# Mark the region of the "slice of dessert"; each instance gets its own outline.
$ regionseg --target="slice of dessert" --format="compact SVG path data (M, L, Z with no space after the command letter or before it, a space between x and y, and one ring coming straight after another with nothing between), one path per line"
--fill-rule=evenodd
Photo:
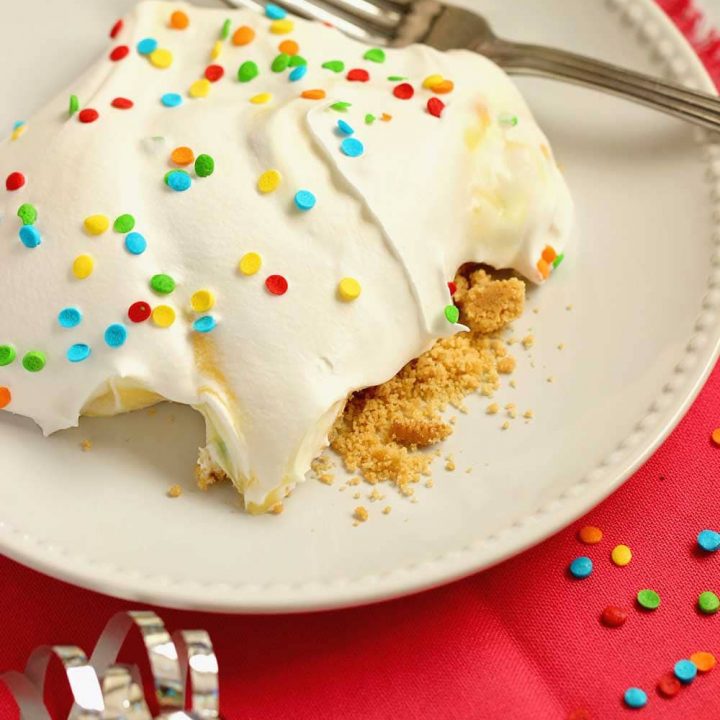
M149 0L113 29L112 48L79 80L0 145L0 275L0 405L8 411L33 418L47 434L77 424L80 415L114 415L165 399L194 406L207 420L207 446L201 453L204 475L229 475L252 513L267 510L303 478L352 392L385 382L440 339L464 331L447 285L464 262L514 269L532 282L543 282L561 258L571 220L571 200L547 142L513 83L491 61L466 51L442 53L420 46L382 51L366 47L323 25Z

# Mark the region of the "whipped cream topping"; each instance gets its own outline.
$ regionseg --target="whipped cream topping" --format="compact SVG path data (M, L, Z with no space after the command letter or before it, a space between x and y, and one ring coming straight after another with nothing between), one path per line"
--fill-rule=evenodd
M448 284L461 264L472 261L515 270L537 284L547 278L569 235L572 211L570 196L545 138L512 81L488 59L466 51L441 53L421 45L366 55L368 48L328 27L289 17L279 23L248 11L212 10L151 0L137 5L103 57L86 74L0 145L0 180L17 173L0 195L0 407L36 420L46 434L76 425L81 414L113 414L165 399L194 406L207 420L207 454L229 475L251 509L263 510L303 477L327 441L328 431L350 392L385 381L439 338L464 329L453 321ZM164 182L177 146L214 158L212 175L186 166L187 175ZM271 70L281 41L293 39L307 62L306 70ZM130 213L143 240L112 228L114 219ZM280 184L273 192L260 192L257 179L270 169L279 171ZM422 84L432 74L453 80L453 91L440 94ZM152 277L170 275L176 286L168 295L151 288ZM260 255L260 270L245 275L238 262L249 253ZM294 196L303 189L313 194L315 207L299 210ZM234 44L233 34L244 25L255 32L249 44ZM173 28L169 15L179 9L190 19L187 28ZM23 203L38 211L26 227L17 212ZM76 257L89 256L92 273L77 272ZM210 64L224 68L220 79L203 80ZM69 95L78 97L80 110L98 113L67 113ZM352 69L367 70L368 82L347 80ZM430 98L442 99L440 118L427 110ZM321 66L332 59L345 63L341 72ZM182 103L169 108L167 94L179 94ZM179 193L171 185L189 180L190 188ZM258 75L248 80L248 61L256 64ZM218 39L228 17L229 38Z

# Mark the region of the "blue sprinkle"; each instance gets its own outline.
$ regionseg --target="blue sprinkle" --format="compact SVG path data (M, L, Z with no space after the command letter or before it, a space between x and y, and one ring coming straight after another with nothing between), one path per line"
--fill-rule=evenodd
M364 146L362 142L356 138L345 138L341 143L340 149L344 155L351 157L357 157L363 154L364 150Z
M697 540L698 545L704 550L708 552L716 552L720 547L720 533L715 531L706 529L701 531L698 535Z
M148 55L155 51L158 46L158 42L156 39L148 37L140 41L137 45L137 50L139 54L144 55Z
M161 101L164 106L171 108L179 106L182 104L183 100L181 95L176 93L166 93L161 97Z
M68 307L61 311L58 316L58 321L61 326L65 328L73 328L79 325L82 319L82 314L79 309L72 307Z
M122 346L126 342L127 336L127 331L124 325L116 323L107 327L104 336L105 341L107 345L114 348Z
M642 708L647 704L648 698L646 693L641 688L631 687L626 690L624 694L624 700L627 706L634 709Z
M68 360L72 363L77 363L85 360L91 355L91 350L89 346L85 344L75 344L69 348L66 354Z
M349 136L354 134L354 129L344 120L340 119L337 123L339 131L344 135Z
M591 559L585 556L581 556L574 559L570 565L569 569L571 574L576 578L582 579L588 577L592 572L593 568L593 564Z
M147 249L147 243L143 235L137 232L130 232L125 239L125 247L128 252L134 255L140 255Z
M297 208L302 211L307 211L313 208L316 203L316 198L314 194L307 190L299 190L295 196L294 201Z
M301 80L307 73L308 68L306 64L304 64L296 67L291 71L288 77L291 82L295 82Z
M38 230L32 225L25 225L20 229L19 234L20 239L24 246L31 249L35 248L42 243L42 239Z
M193 328L196 332L205 333L211 332L216 326L216 319L212 316L208 315L199 318L193 322Z
M278 6L274 4L267 4L265 8L265 12L267 17L273 20L285 19L287 12L283 8Z
M174 171L168 175L167 182L170 188L178 192L183 192L189 189L192 183L191 177L186 172Z
M685 659L681 659L674 665L674 673L678 680L679 680L684 684L689 684L694 680L697 674L698 670L697 666L692 661Z
M15 121L13 125L13 130L16 130L25 125L25 121Z

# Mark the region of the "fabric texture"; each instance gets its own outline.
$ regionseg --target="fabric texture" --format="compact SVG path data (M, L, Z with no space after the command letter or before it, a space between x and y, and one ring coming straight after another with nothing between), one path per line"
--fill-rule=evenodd
M222 709L227 720L505 720L609 720L634 716L663 720L720 717L720 667L683 688L677 698L663 699L655 690L656 682L680 659L702 649L720 656L720 615L704 616L696 608L698 593L710 589L720 593L720 556L700 553L694 543L699 529L720 527L720 449L710 441L711 430L720 425L720 365L685 418L656 454L629 482L583 519L533 549L493 569L433 591L369 607L318 614L269 617L215 615L159 609L170 629L204 627L213 637L220 664ZM75 643L90 651L110 615L135 605L89 592L43 576L5 558L0 560L0 670L21 669L33 648L39 644ZM663 0L662 4L694 42L708 67L720 81L720 35L699 36L701 16L689 0ZM566 570L571 558L587 554L596 562L593 576L583 581L572 580ZM608 603L628 609L627 623L613 630L599 623L599 614ZM646 709L632 712L622 704L623 691L633 685L644 689L650 698ZM632 600L641 588L654 588L663 600L657 612L642 612ZM605 538L600 545L582 546L576 538L577 528L589 523L602 528ZM623 569L609 563L610 550L618 542L630 545L635 558ZM0 682L0 720L17 720L15 704Z

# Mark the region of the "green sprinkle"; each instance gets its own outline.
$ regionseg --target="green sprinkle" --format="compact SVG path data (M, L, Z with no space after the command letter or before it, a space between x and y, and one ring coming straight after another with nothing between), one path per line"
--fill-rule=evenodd
M303 56L299 55L295 55L290 57L289 63L289 67L296 67L304 65L307 65L307 60Z
M700 594L698 598L698 605L701 612L705 614L715 614L720 608L720 600L714 592L706 591Z
M73 116L79 109L79 98L74 94L70 96L69 105L69 116Z
M640 606L649 610L654 610L658 608L661 602L659 594L651 589L642 589L637 594L637 600Z
M498 121L500 125L507 127L514 127L518 124L518 120L517 116L506 113L503 113L498 117Z
M150 287L159 294L167 295L173 292L176 287L176 282L172 277L166 274L156 274L151 278Z
M22 364L25 369L30 372L39 372L46 366L46 356L41 351L30 351L23 356Z
M16 356L16 351L14 347L10 345L2 345L0 348L0 366L6 366L11 364L15 360Z
M24 225L31 225L36 222L38 214L36 208L32 204L24 203L18 208L17 215L21 220Z
M279 53L274 59L271 65L271 70L276 73L284 72L288 67L290 59L290 56L284 53Z
M200 154L195 161L195 172L200 177L207 177L213 174L215 167L215 163L213 158L206 154Z
M224 41L229 37L231 29L232 23L231 19L227 18L224 22L221 29L220 34L220 39Z
M454 324L458 322L460 314L459 310L456 306L451 304L445 307L444 312L446 318L450 323Z
M326 61L326 62L322 64L322 68L330 70L336 73L339 73L343 71L346 65L341 61L337 60Z
M135 218L129 214L124 214L119 216L115 219L113 227L115 232L120 233L129 233L135 228Z
M377 63L384 63L386 58L384 50L380 48L372 48L367 50L363 56L365 60L371 61Z
M364 120L367 125L370 125L374 123L376 119L376 116L372 114L368 113L367 115L366 113Z
M259 70L257 64L252 61L246 61L239 67L238 74L238 80L241 82L248 82L259 76Z
M396 82L403 81L407 80L407 77L405 76L392 75L387 77L387 80L392 82Z
M554 268L556 268L563 262L564 258L564 253L560 253L562 254L557 255L552 264Z
M343 101L339 101L330 105L330 109L334 110L338 112L346 112L349 107L353 104L348 102Z

